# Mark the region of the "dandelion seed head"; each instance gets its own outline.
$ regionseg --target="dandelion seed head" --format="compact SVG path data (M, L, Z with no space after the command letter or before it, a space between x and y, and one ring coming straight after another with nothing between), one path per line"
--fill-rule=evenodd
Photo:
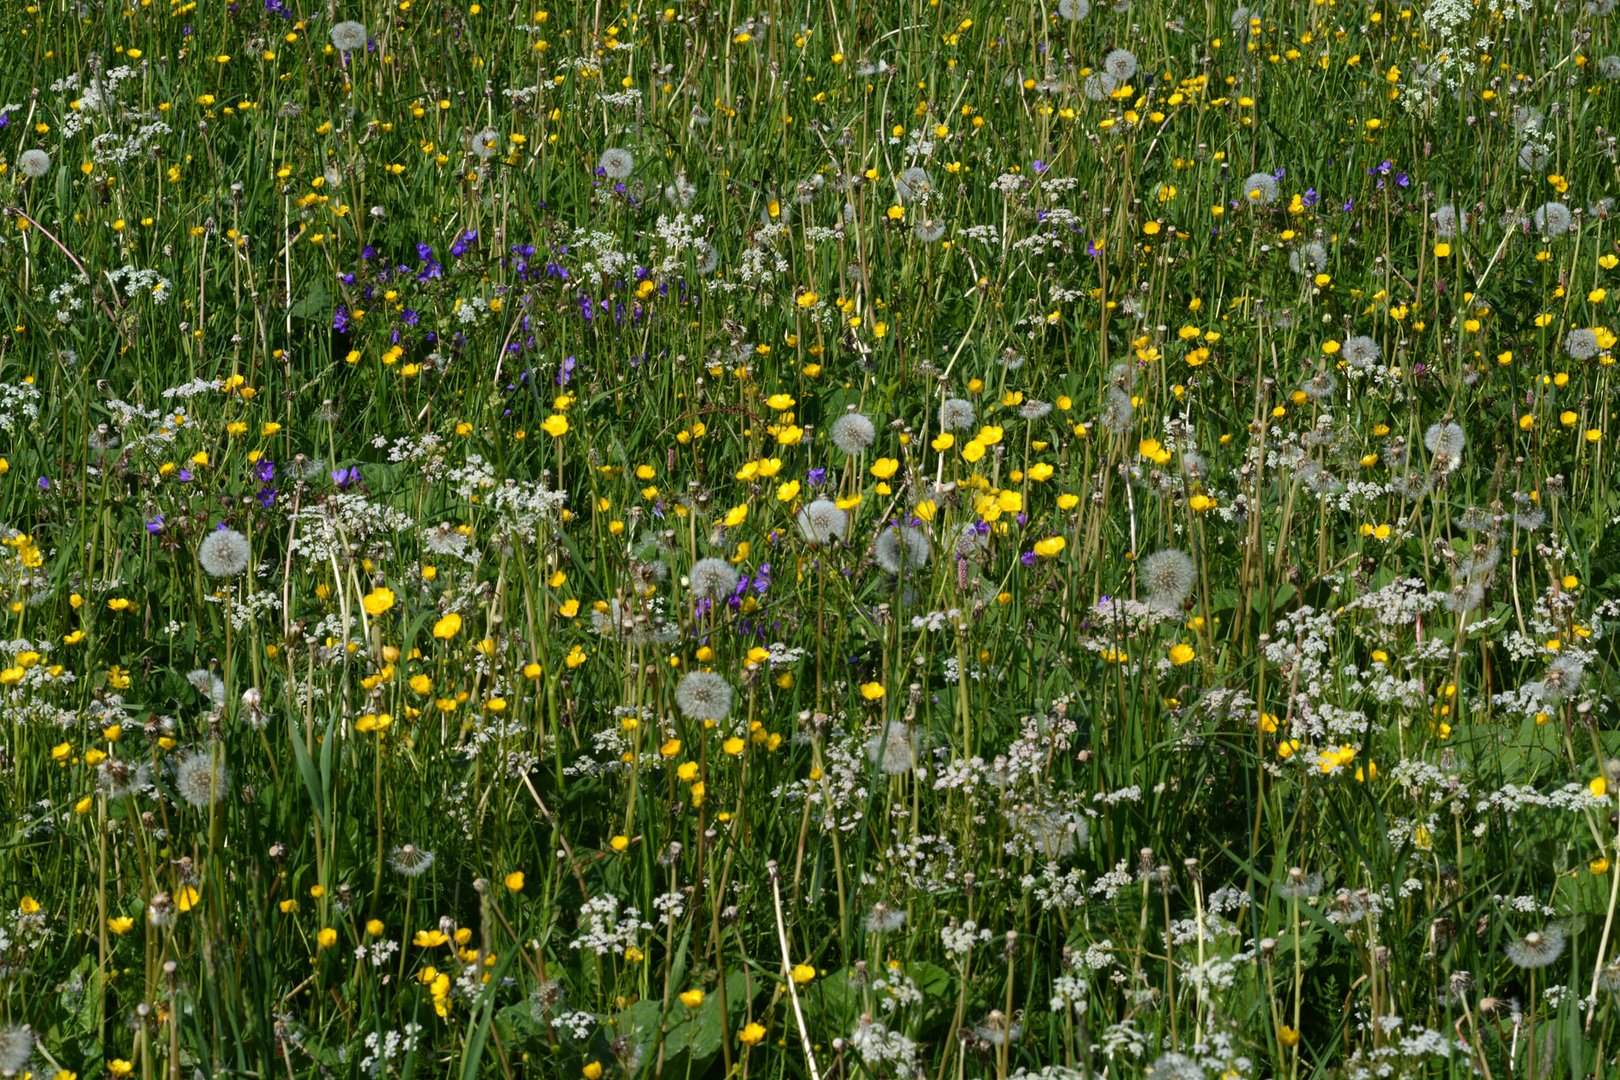
M215 747L189 753L177 765L175 775L175 791L188 803L197 808L206 808L219 800L227 793L229 786L228 775L220 758L223 752Z
M707 557L693 564L689 577L693 594L700 598L719 600L729 597L734 593L740 580L740 574L725 558Z
M1122 48L1116 48L1104 56L1102 68L1118 83L1123 83L1133 77L1138 69L1138 60L1134 53Z
M51 159L48 153L35 147L22 152L17 159L17 170L27 179L40 179L49 173L51 166Z
M349 20L337 23L331 28L330 39L334 47L341 53L348 53L364 49L368 41L368 33L366 27L360 22Z
M408 878L415 878L426 872L436 859L434 853L412 844L408 843L392 848L389 857L390 866L397 873Z
M948 432L962 431L971 428L975 422L976 414L973 404L968 400L960 398L946 398L940 408L940 425L942 430Z
M1599 349L1597 334L1589 328L1575 328L1568 332L1564 341L1565 352L1572 358L1578 360L1586 360L1595 356Z
M869 738L866 744L866 752L869 761L887 775L899 775L914 772L917 766L917 756L911 729L902 721L888 721L882 730Z
M920 530L909 526L892 525L887 527L879 534L874 549L874 556L879 566L888 573L898 575L921 569L926 565L930 551L928 537Z
M1137 568L1138 578L1148 593L1148 603L1162 610L1178 609L1190 593L1196 581L1196 568L1191 558L1179 549L1168 548L1156 552L1140 561Z
M1570 230L1573 223L1573 216L1568 206L1561 202L1551 201L1541 205L1534 211L1533 220L1537 230L1546 236L1554 238L1566 235Z
M844 536L848 522L848 514L829 499L818 499L802 508L795 519L806 541L819 546L825 546Z
M33 1055L35 1040L31 1029L26 1025L0 1026L0 1075L11 1077L22 1073L27 1067Z
M226 578L239 576L247 570L251 556L250 544L245 536L233 529L218 529L209 533L198 547L197 558L204 571L211 577Z
M1253 205L1268 206L1274 202L1278 196L1279 188L1278 182L1270 173L1256 172L1247 177L1243 183L1241 193L1242 198Z
M1341 354L1347 364L1354 368L1366 370L1376 364L1380 358L1381 350L1376 340L1366 334L1349 337L1343 344Z
M876 441L876 427L869 418L857 412L846 412L833 421L829 429L829 437L836 447L847 455L854 456L861 454Z
M676 704L683 714L690 719L720 721L724 720L730 715L733 699L733 689L723 677L714 672L694 671L686 674L678 685L676 692Z
M1508 958L1515 966L1525 969L1535 969L1552 965L1562 954L1566 940L1563 931L1555 926L1548 926L1540 930L1533 931L1508 943L1506 950Z
M629 178L634 168L634 156L628 149L615 147L604 150L599 159L598 166L609 180L623 180Z

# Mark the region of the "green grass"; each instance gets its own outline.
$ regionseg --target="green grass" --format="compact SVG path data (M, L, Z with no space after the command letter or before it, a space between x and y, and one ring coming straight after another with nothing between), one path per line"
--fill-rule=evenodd
M0 1070L39 1076L1118 1077L1603 1076L1616 1067L1620 873L1613 651L1620 572L1613 413L1617 24L1601 3L1258 4L1250 23L1217 4L1061 5L916 2L498 8L445 4L40 6L9 2L0 13L0 527L0 765ZM245 569L198 550L222 525L250 552ZM336 19L363 22L368 44L344 55L331 46ZM832 431L849 410L871 420L871 440Z

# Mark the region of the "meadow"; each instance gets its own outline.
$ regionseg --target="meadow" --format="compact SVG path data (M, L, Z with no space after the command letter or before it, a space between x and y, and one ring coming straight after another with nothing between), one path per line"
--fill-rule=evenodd
M1620 620L1620 502L1615 395L1620 26L1615 0L1055 0L838 0L500 5L444 0L7 0L0 12L0 815L0 1077L435 1077L838 1080L1606 1077L1620 1070L1620 754L1612 634Z

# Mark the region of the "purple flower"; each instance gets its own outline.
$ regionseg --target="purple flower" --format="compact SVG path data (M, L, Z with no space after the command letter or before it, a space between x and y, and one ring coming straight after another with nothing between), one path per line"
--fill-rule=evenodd
M1032 568L1036 562L1036 555L1032 549L1023 553L1020 557L1021 563L1027 568Z
M825 480L826 476L826 468L811 468L807 474L807 482L811 488L819 487Z
M153 519L145 523L145 529L149 535L156 535L162 531L164 527L164 520L163 515L159 514Z
M190 470L182 468L177 472L177 478L184 483L188 483L193 479L193 475Z
M339 468L331 472L331 477L341 491L362 480L358 466L351 466L346 468Z
M558 386L567 386L571 378L577 363L575 356L569 355L562 363L555 381Z
M1044 161L1037 159L1032 162L1032 170L1038 175L1044 173L1050 167Z
M43 491L49 490L51 486L51 482L47 477L41 476L38 480L38 487Z
M477 230L466 230L456 241L452 246L451 253L453 257L460 258L466 254L477 240L478 235Z
M272 459L262 456L253 466L253 476L262 483L267 484L275 477L275 467Z

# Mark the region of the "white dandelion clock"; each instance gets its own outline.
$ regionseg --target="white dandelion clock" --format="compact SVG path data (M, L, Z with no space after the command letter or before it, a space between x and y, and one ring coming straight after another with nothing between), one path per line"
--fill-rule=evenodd
M718 600L731 596L735 591L740 580L740 573L723 558L709 557L697 561L693 566L689 576L693 594L700 598Z
M1161 550L1143 559L1138 565L1138 578L1148 594L1148 603L1155 608L1166 611L1179 609L1193 588L1196 578L1196 568L1191 558L1179 549L1170 548Z
M23 177L30 179L38 179L47 175L51 168L51 159L48 153L39 149L30 149L22 152L19 156L17 162L17 168Z
M829 499L818 499L802 508L796 518L797 523L806 540L818 546L824 546L844 537L848 522L848 514Z
M210 533L199 545L197 553L198 562L209 576L217 578L229 578L239 576L247 570L251 557L250 544L245 536L233 529L221 528Z
M229 777L220 758L222 751L215 748L190 752L177 766L175 776L175 791L189 804L200 809L209 807L220 800L227 792L229 787Z
M337 23L331 28L330 37L333 46L341 53L345 54L366 48L368 38L367 28L360 22L350 20Z
M729 716L733 700L733 689L724 677L712 672L694 671L683 677L676 690L676 703L683 715L691 719L721 721Z
M629 150L622 148L610 148L602 152L598 162L598 167L609 180L624 180L630 176L634 168L634 156Z
M874 442L876 437L876 427L869 418L857 412L847 412L830 424L829 435L835 446L849 456L856 456L868 449Z
M930 547L926 534L916 528L900 525L890 525L879 535L874 548L875 559L886 572L897 575L923 568L927 563Z

